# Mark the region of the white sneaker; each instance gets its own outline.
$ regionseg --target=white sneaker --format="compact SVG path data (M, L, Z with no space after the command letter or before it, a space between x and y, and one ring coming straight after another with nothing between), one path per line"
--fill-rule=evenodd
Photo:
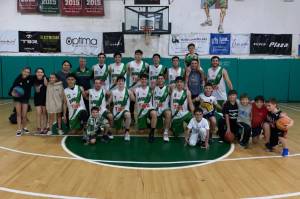
M168 133L166 131L163 135L163 139L165 142L169 142L169 140Z
M208 19L202 23L201 22L201 26L212 26L212 20L210 19Z
M22 134L22 130L17 130L16 132L16 136L21 136Z
M114 139L114 137L111 132L108 132L107 134L109 139L112 139L110 140Z
M130 141L130 136L128 132L125 134L124 140L126 141Z
M64 133L60 128L58 131L59 136L60 135L64 135Z
M47 133L47 135L52 135L53 134L51 130L50 129Z

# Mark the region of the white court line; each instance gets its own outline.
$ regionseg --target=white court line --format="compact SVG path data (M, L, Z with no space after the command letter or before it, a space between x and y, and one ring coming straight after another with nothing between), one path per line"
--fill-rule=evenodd
M266 196L258 197L254 197L242 198L245 199L270 199L283 198L296 196L300 196L300 192L296 192L294 193L289 193L277 195Z
M300 106L296 105L294 105L287 103L280 103L279 106L282 105L288 106L296 109L300 109Z
M4 103L0 103L0 106L10 104L14 103L12 102L8 102Z
M13 193L24 195L40 197L49 198L67 199L93 199L95 198L78 197L67 196L59 195L48 194L33 192L23 191L15 189L12 189L4 187L0 187L0 191L8 192Z
M69 154L72 156L77 158L83 161L98 165L116 168L128 169L135 170L170 170L183 169L187 168L198 167L214 163L219 161L229 156L234 150L234 144L231 144L230 150L225 154L222 156L218 158L213 160L209 160L206 162L185 166L169 167L158 167L154 168L144 167L132 167L115 165L99 162L95 162L98 160L93 160L84 158L80 156L79 156L68 149L65 144L65 140L66 140L68 136L66 136L62 139L61 144L62 148ZM120 161L120 163L123 163L123 161Z
M300 109L296 109L286 105L280 104L279 103L279 108L280 106L291 110L293 110L299 112L300 112Z

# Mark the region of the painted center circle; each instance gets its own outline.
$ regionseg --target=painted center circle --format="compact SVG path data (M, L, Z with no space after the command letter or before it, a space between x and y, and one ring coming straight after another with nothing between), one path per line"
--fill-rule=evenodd
M140 168L183 168L189 166L195 166L216 161L216 160L224 158L232 152L232 146L227 143L220 143L217 139L213 139L213 141L210 145L209 149L203 149L198 146L194 147L184 146L184 137L173 138L172 136L169 143L164 143L161 137L157 137L154 143L148 143L147 137L137 136L131 136L130 142L124 141L124 136L115 136L115 138L107 143L103 143L98 139L96 145L84 145L81 137L77 136L68 136L63 141L63 143L67 152L76 157L98 164L102 164L121 167Z

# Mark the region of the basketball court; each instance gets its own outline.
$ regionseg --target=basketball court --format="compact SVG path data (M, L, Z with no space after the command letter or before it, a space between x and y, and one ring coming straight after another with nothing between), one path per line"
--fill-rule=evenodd
M1 143L0 150L1 158L0 189L2 198L30 198L34 197L59 198L201 198L257 198L265 196L299 197L300 176L299 169L300 160L299 125L300 118L299 114L300 104L296 103L289 104L285 103L280 105L295 121L296 125L289 130L290 157L282 159L279 149L275 152L265 152L261 140L259 145L251 145L249 149L240 149L237 145L225 146L221 154L220 147L213 148L220 143L214 142L209 151L185 147L182 139L172 140L167 144L163 144L161 139L157 136L155 145L149 146L144 137L140 135L133 138L133 142L127 143L121 142L119 136L112 142L120 142L119 148L112 149L114 159L109 160L105 155L96 151L107 150L112 146L99 143L95 146L84 146L78 136L24 136L16 138L14 133L15 127L7 123L7 116L13 107L11 102L7 100L1 100L0 106L1 114ZM146 161L141 147L145 147L148 154L151 158ZM30 120L34 120L34 114L29 113ZM125 148L135 149L135 151L123 150ZM182 148L184 152L175 149ZM197 160L198 154L202 158Z

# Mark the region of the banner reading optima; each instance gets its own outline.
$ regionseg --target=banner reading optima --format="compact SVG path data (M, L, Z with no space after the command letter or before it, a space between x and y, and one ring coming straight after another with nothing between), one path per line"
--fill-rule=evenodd
M59 1L57 0L39 0L38 5L38 10L40 13L49 14L55 14L59 13Z
M88 32L61 32L61 52L64 53L80 54L91 55L97 55L102 49L102 33Z
M33 13L37 12L38 2L38 0L18 0L17 3L17 10L22 13ZM2 6L4 6L3 4Z

